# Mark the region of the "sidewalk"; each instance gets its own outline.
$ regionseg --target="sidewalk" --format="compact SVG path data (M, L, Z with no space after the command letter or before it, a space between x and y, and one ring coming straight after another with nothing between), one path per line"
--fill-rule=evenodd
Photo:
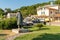
M19 35L29 34L27 33L20 33L15 35L9 36L4 40L14 40L15 38L21 36Z

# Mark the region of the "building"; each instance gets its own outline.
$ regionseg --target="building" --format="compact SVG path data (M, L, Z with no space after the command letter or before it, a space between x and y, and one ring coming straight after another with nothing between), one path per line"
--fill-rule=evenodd
M17 13L8 13L7 15L7 19L8 18L16 17Z
M46 6L38 7L37 10L37 14L40 19L44 19L46 21L60 21L60 15L59 10L60 12L60 6L58 5L44 5Z

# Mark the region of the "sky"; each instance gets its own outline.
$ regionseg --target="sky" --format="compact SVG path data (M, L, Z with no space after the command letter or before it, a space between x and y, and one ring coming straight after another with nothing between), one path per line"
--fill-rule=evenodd
M0 8L4 9L7 8L11 8L13 10L19 8L23 6L28 6L33 5L39 3L47 2L51 0L0 0Z

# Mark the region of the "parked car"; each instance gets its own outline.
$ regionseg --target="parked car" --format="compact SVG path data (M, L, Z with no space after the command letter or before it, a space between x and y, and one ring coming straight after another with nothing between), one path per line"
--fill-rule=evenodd
M45 18L44 20L43 18L38 20L40 20L40 23L44 24L45 26L46 24Z
M40 23L40 20L38 19L36 19L31 22L35 23Z
M29 26L33 25L33 22L23 22L23 26Z
M46 25L46 22L42 19L36 19L31 22L36 23L41 23Z
M23 25L28 26L33 25L33 23L31 17L26 17L23 21Z

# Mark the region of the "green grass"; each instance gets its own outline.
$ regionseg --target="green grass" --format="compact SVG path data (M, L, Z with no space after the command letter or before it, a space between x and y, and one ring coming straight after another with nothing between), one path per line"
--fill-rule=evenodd
M48 27L44 27L39 30L40 31L35 31L31 33L26 34L19 37L15 38L15 40L60 40L60 27L58 26L46 26ZM34 29L36 29L35 27Z
M1 40L5 40L5 37L1 36L0 39Z

